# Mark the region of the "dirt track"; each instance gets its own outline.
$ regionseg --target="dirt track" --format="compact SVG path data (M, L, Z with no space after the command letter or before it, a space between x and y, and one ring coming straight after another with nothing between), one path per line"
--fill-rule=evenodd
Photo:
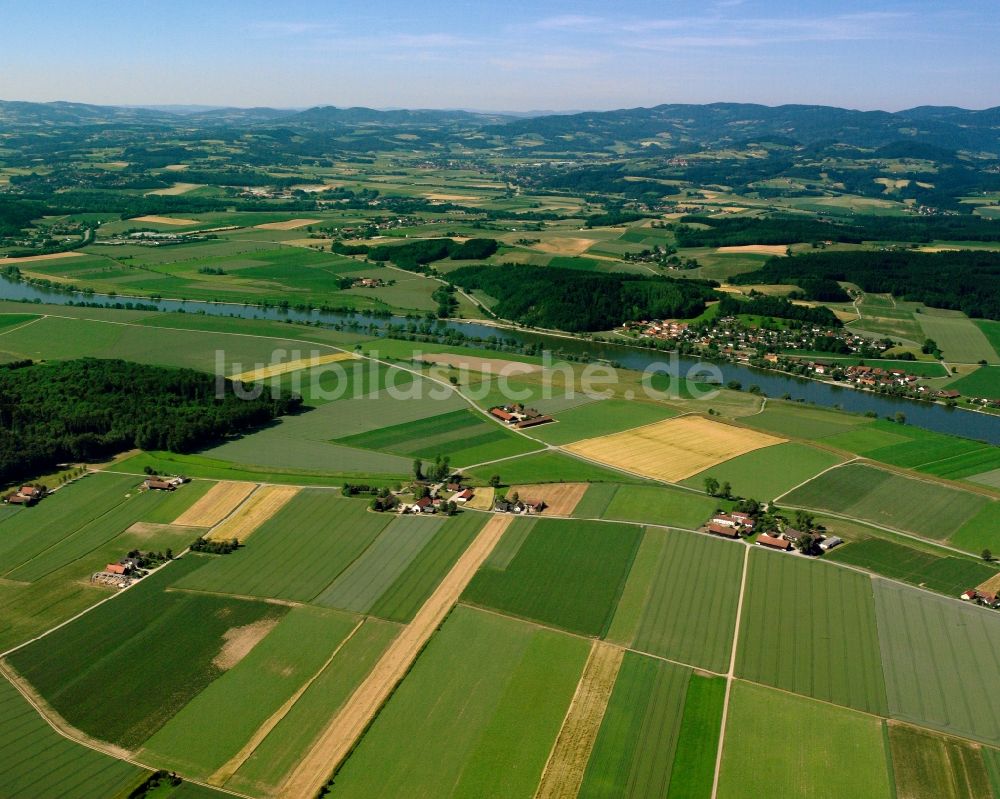
M492 551L511 521L511 517L503 516L490 519L416 615L411 623L404 628L331 722L282 787L279 795L288 799L315 796L329 777L349 754L355 743L409 669L419 653L446 616L479 567Z

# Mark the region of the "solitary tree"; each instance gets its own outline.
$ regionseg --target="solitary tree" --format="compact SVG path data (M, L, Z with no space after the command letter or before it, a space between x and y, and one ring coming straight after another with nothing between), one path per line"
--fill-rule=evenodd
M489 479L489 485L494 488L498 488L501 484L501 480L500 475L494 473Z
M796 528L804 532L810 531L814 525L814 515L808 512L800 509L795 511L795 524Z
M722 483L720 490L721 496L727 499L732 498L732 489L731 484L728 480Z
M720 485L718 480L710 476L705 478L703 482L706 493L711 496L714 496L718 494Z
M423 479L423 464L421 459L418 458L413 461L413 468L414 478L418 480Z
M991 550L986 548L982 550L981 556L983 560L989 562L993 560L993 556Z

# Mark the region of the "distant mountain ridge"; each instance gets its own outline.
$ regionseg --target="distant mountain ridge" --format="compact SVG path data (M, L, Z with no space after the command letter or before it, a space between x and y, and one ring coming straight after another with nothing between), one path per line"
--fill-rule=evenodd
M831 141L862 148L879 148L902 140L947 149L1000 154L1000 107L978 110L944 106L923 106L898 112L864 111L817 105L768 106L742 103L665 104L652 107L533 116L458 110L412 109L379 110L362 107L320 106L304 110L263 108L119 107L66 102L40 103L0 100L0 125L10 128L99 125L188 127L274 127L321 132L366 128L422 129L448 135L474 135L515 145L519 143L552 151L599 151L621 144L637 148L653 146L681 152L696 147L721 147L761 140L803 147Z

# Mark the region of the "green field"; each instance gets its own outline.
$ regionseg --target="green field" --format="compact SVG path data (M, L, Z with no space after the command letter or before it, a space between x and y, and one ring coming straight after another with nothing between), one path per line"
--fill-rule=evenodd
M731 654L737 602L745 552L744 548L706 535L649 529L644 536L607 636L609 640L652 654L716 672L727 670Z
M881 724L878 718L738 681L733 689L727 724L719 791L720 799L757 799L761 797L814 797L818 799L841 799L845 797L888 798L894 795L887 771Z
M0 678L0 716L4 720L0 728L0 795L7 797L59 797L63 799L92 799L97 796L110 797L127 794L129 790L144 780L149 773L130 764L72 742L55 732L42 717L6 679Z
M711 678L693 673L689 681L667 799L703 799L710 796L715 772L715 758L721 726L725 693L725 681L720 678Z
M904 725L895 724L889 727L889 738L893 769L898 795L915 799L993 799L989 776L980 750L958 740L936 735Z
M408 622L469 545L489 518L485 513L463 512L445 522L433 538L410 562L406 569L402 571L370 609L371 614L394 621Z
M619 797L665 796L670 782L691 670L626 652L592 751L578 796L582 799L611 799Z
M941 350L945 361L959 363L975 363L982 359L990 363L1000 363L1000 357L991 345L984 332L961 312L925 308L922 313L916 314L916 318L924 335L928 338L933 339Z
M454 464L472 464L527 453L538 449L539 445L522 436L518 436L471 410L459 410L453 412L375 430L353 436L337 439L337 443L347 447L385 451L408 457L418 456L432 460L438 455L449 456Z
M705 478L712 477L721 482L730 482L735 496L749 497L764 501L768 501L788 491L796 485L843 460L842 458L830 452L794 442L787 442L776 446L766 447L725 461L683 481L682 484L698 489L703 488Z
M652 423L677 415L677 411L661 404L631 400L609 399L589 403L558 412L555 417L557 421L527 431L529 435L549 443L558 445L617 432Z
M273 792L296 764L338 709L367 674L398 631L395 625L368 618L344 643L335 656L226 784L228 788L240 791L266 793Z
M983 333L997 354L1000 359L1000 321L982 319L978 319L973 322Z
M225 671L214 663L230 631L266 620L278 620L288 611L287 607L224 597L165 590L206 563L208 558L189 555L148 577L114 601L99 606L85 616L11 655L9 661L55 710L71 724L89 734L128 748L143 743L196 695Z
M837 547L827 554L826 559L858 566L886 577L900 580L956 597L968 588L977 586L997 573L997 568L981 561L941 553L937 555L896 542L878 538L868 538Z
M644 481L633 476L598 466L558 452L545 451L470 470L468 474L485 483L494 474L499 474L505 484L509 485L551 482L592 482L639 483Z
M984 397L992 399L1000 399L1000 366L983 366L971 373L949 384L949 388L960 391L964 397Z
M145 743L142 758L161 767L205 779L233 757L261 725L308 680L319 672L336 648L357 626L357 620L344 614L300 605L291 609L271 631L238 663L198 694Z
M623 588L641 537L641 531L638 527L586 521L567 521L541 518L536 520L514 520L515 526L533 522L533 527L507 565L502 568L491 568L487 564L476 574L463 595L466 601L587 635L601 636L605 633ZM508 529L509 536L516 527Z
M606 519L640 522L697 530L718 508L731 506L731 502L711 497L701 493L662 486L648 486L627 485L620 486L608 503L602 515Z
M256 530L245 547L227 556L216 558L204 568L179 581L180 588L309 602L315 598L369 546L394 517L388 514L370 513L364 501L340 499L335 492L319 489L304 489Z
M34 507L23 509L0 520L0 575L8 577L17 569L27 564L25 580L35 579L96 547L103 541L111 538L141 516L141 511L156 505L140 499L139 515L115 529L109 530L94 522L111 513L124 503L129 505L126 517L131 517L136 503L125 498L139 484L139 478L126 475L95 474L59 489ZM82 548L74 544L74 536L83 540Z
M797 557L755 549L751 554L735 672L742 678L871 713L885 714L886 702L872 585L869 576Z
M312 600L316 604L366 614L383 594L411 564L434 537L442 532L446 523L444 518L416 517L409 516L396 518L386 527L370 546L327 587Z
M0 316L0 331L10 328L13 328L39 318L38 314L1 313Z
M334 779L333 792L340 797L400 797L497 796L531 798L574 692L590 647L584 641L498 616L461 607L456 609L429 645Z
M961 547L973 553L981 553L983 549L992 549L997 547L1000 542L1000 537L997 533L995 503L985 505L980 512L964 524L951 538L951 542L954 546ZM996 488L1000 488L997 484Z
M603 518L608 506L619 489L619 485L612 483L597 483L589 486L573 511L573 515L579 518Z
M858 463L851 463L823 474L781 498L782 504L834 512L938 540L947 539L992 501L987 497L947 486L901 475Z
M939 597L876 578L875 591L878 626L890 713L895 718L996 745L1000 740L1000 698L995 689L996 663L1000 661L1000 615L990 610L964 604L954 599Z
M861 425L871 424L871 420L861 416L856 416L820 408L789 403L769 401L765 409L760 414L744 417L741 421L751 427L782 436L807 439L818 439L849 431Z

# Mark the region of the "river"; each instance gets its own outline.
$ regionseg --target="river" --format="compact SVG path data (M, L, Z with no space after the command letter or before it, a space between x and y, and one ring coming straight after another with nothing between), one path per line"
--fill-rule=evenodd
M933 431L961 436L1000 445L1000 417L916 400L890 397L732 363L711 362L711 368L718 369L724 382L739 381L745 388L756 384L767 396L778 397L788 394L795 399L857 413L873 412L882 417L893 417L901 411L909 424ZM0 299L41 301L50 304L67 304L74 301L113 303L131 301L157 307L162 310L256 319L307 321L338 325L354 322L363 327L408 323L404 317L376 317L361 313L322 313L259 307L241 304L117 297L96 294L87 296L48 290L25 283L0 279ZM643 349L474 323L448 320L444 325L472 337L500 337L526 344L539 344L568 354L587 355L592 360L613 361L627 368L642 371L655 364L669 363L671 375L685 375L709 362Z

